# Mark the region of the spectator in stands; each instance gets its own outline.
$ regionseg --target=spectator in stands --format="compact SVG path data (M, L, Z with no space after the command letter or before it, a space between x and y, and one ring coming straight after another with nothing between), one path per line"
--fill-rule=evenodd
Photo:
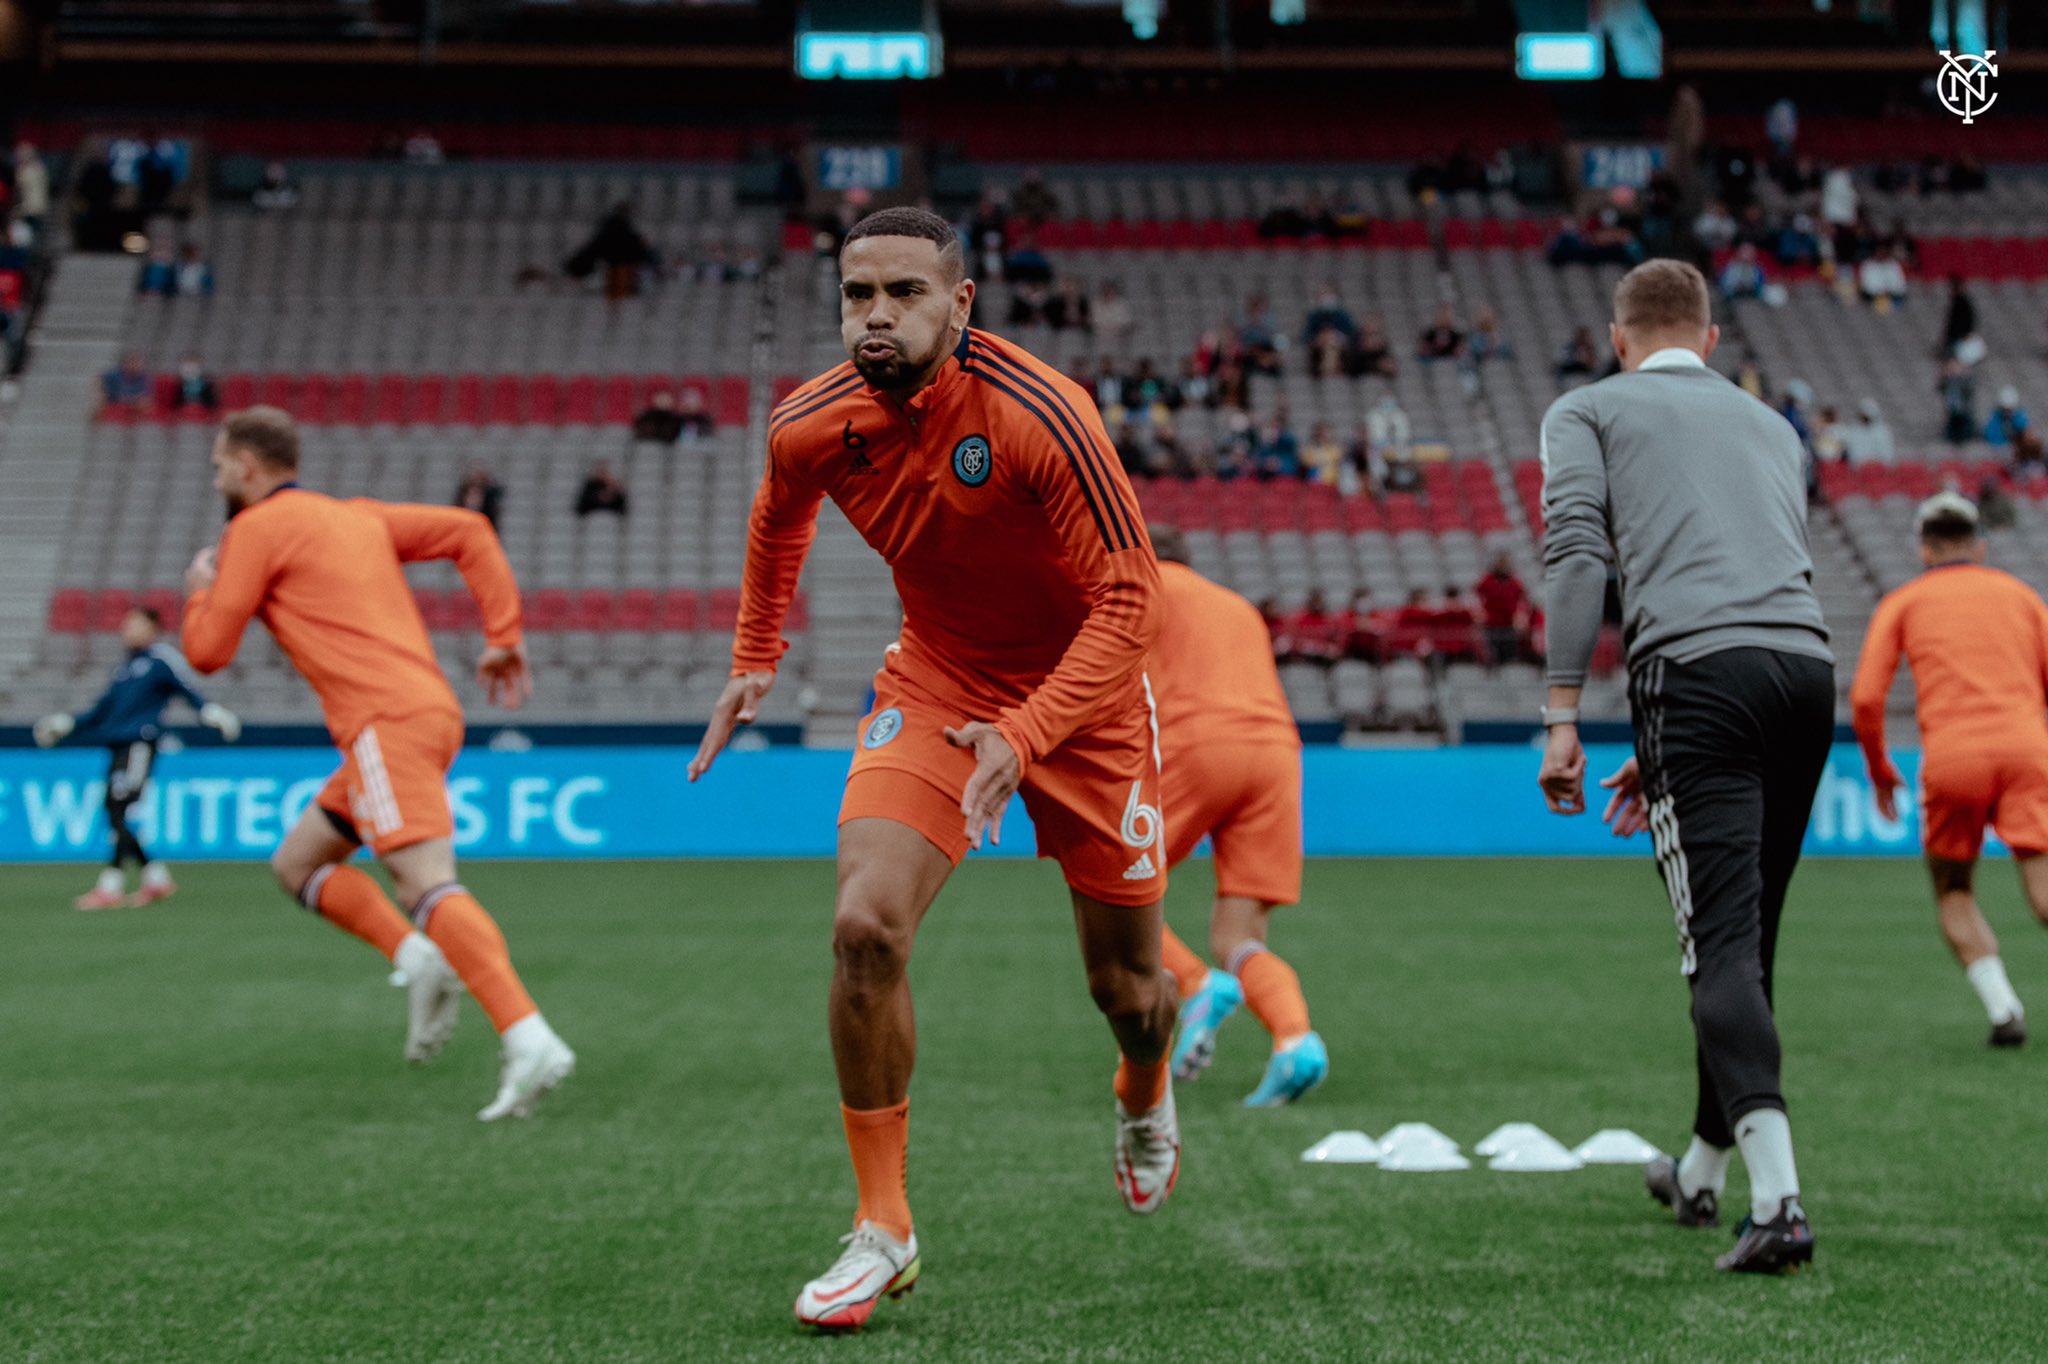
M1334 377L1350 372L1355 352L1342 334L1332 327L1315 334L1309 342L1307 363L1310 376L1318 379Z
M1383 657L1385 638L1379 613L1374 610L1370 592L1361 587L1354 595L1345 619L1345 657L1377 661Z
M196 243L187 242L181 246L175 270L175 290L178 295L188 297L212 297L215 291L215 278L211 265L207 262L201 249Z
M1223 409L1242 413L1249 408L1249 391L1248 376L1240 363L1233 359L1217 371L1209 381L1208 405L1213 409Z
M1259 431L1254 472L1259 481L1299 479L1304 474L1299 441L1292 429L1284 406L1267 420Z
M648 406L637 414L631 425L634 440L673 445L687 432L706 435L711 429L710 416L704 409L701 390L693 388L689 391L695 398L693 411L688 413L683 410L675 393L668 390L658 390L650 395Z
M1291 197L1282 197L1259 217L1256 230L1259 236L1266 240L1298 240L1313 234L1315 226L1307 209Z
M2014 442L2010 470L2015 477L2048 472L2048 448L2036 430L2029 429L2020 433Z
M1271 638L1276 661L1284 661L1291 657L1293 644L1289 629L1290 617L1280 611L1277 601L1269 597L1261 600L1256 606Z
M1546 246L1546 260L1553 266L1586 263L1590 258L1588 244L1577 220L1563 216L1558 221Z
M170 396L170 406L172 411L183 412L189 409L211 413L219 411L220 403L215 382L206 374L200 356L188 352L181 360Z
M2007 488L2005 480L1996 474L1986 474L1981 480L1975 496L1979 512L1979 521L1982 528L1987 531L2008 530L2017 524L2017 507Z
M1382 396L1366 414L1366 428L1371 448L1385 460L1389 468L1388 483L1392 483L1392 466L1397 462L1412 463L1412 423L1397 399L1391 392Z
M1701 250L1710 256L1719 251L1725 251L1734 246L1737 227L1735 217L1719 199L1708 199L1707 204L1692 221L1692 235Z
M1790 268L1816 265L1821 259L1823 249L1815 220L1807 213L1796 213L1781 228L1772 253L1780 265Z
M1856 226L1861 215L1860 198L1851 170L1845 166L1837 166L1828 170L1823 177L1820 200L1820 215L1826 230L1835 242L1837 256L1845 258L1854 250Z
M614 205L586 240L563 264L564 274L581 281L602 270L605 299L615 303L639 294L643 271L659 268L659 256L634 222L632 204L623 201Z
M1488 573L1480 579L1474 590L1480 606L1480 619L1484 629L1489 661L1497 666L1520 659L1533 603L1530 594L1515 572L1512 557L1504 553L1497 557Z
M1024 328L1042 325L1046 321L1047 306L1051 299L1051 292L1044 282L1032 282L1020 285L1012 291L1010 306L1006 316L1007 325L1013 328Z
M1061 277L1055 291L1048 295L1041 295L1040 313L1044 323L1056 331L1068 329L1087 331L1091 328L1091 305L1079 279L1071 276Z
M963 231L965 246L971 260L978 261L978 273L986 279L1001 275L1001 264L1007 253L1009 217L1005 198L999 190L983 194Z
M1355 428L1351 442L1345 448L1344 462L1340 465L1338 486L1341 495L1349 497L1363 493L1378 499L1385 490L1387 467L1383 453L1373 441L1369 422L1361 421Z
M1398 365L1391 346L1386 337L1383 324L1376 315L1365 319L1346 368L1355 377L1379 377L1391 379L1397 377Z
M1745 242L1737 248L1734 255L1723 268L1718 279L1719 287L1724 297L1730 300L1760 298L1768 282L1767 273L1755 245Z
M1845 460L1852 465L1871 463L1890 464L1896 460L1896 450L1891 430L1883 419L1881 410L1876 400L1867 397L1859 404L1858 421L1845 425L1841 432Z
M1058 197L1044 182L1041 170L1029 167L1023 174L1016 190L1011 197L1011 206L1016 215L1035 227L1058 216L1060 205Z
M466 470L455 492L452 505L480 513L496 528L502 506L503 488L483 461L472 461Z
M593 465L580 490L575 507L576 516L583 517L599 511L624 516L628 510L628 496L626 487L607 461L599 461Z
M1307 315L1303 330L1303 341L1313 344L1326 332L1334 332L1346 343L1355 341L1359 335L1359 326L1350 311L1343 306L1337 287L1332 281L1322 285Z
M139 296L174 298L177 292L178 274L176 256L167 243L158 243L152 246L138 277L136 291Z
M1281 340L1271 321L1268 301L1262 293L1248 296L1244 314L1236 328L1236 340L1248 372L1278 375L1281 365Z
M1348 624L1340 614L1331 611L1323 593L1316 589L1310 595L1304 607L1287 622L1285 632L1291 644L1289 660L1328 667L1344 656Z
M1152 465L1156 475L1169 475L1184 481L1196 477L1202 471L1195 462L1196 452L1183 443L1171 419L1156 419L1151 427Z
M1943 437L1951 444L1959 445L1967 443L1977 436L1979 428L1974 415L1975 375L1970 365L1961 359L1953 357L1943 362L1937 386L1943 403Z
M1201 368L1196 358L1191 355L1182 362L1182 372L1177 385L1183 404L1208 408L1210 404L1211 379Z
M1319 421L1312 426L1308 440L1301 450L1300 459L1304 476L1314 482L1334 487L1340 484L1340 472L1345 456L1344 447L1337 442L1327 422Z
M1999 390L1996 407L1992 411L1983 430L1983 440L1992 446L2003 448L2015 444L2019 436L2030 428L2030 415L2021 404L2019 392L2015 386L2006 385Z
M1753 352L1746 350L1734 377L1736 384L1751 396L1763 401L1768 401L1768 385L1760 365Z
M1170 412L1179 410L1184 400L1177 384L1167 377L1159 375L1151 358L1142 356L1124 383L1124 402L1143 422L1157 422Z
M1978 322L1977 309L1961 274L1953 272L1949 277L1949 297L1939 355L1944 359L1958 356L1958 346L1978 334Z
M295 207L299 199L299 190L292 182L283 162L273 161L266 165L261 180L251 196L252 205L262 211L282 211Z
M1455 359L1461 355L1465 340L1464 332L1458 327L1455 311L1449 303L1440 303L1431 324L1422 331L1418 339L1417 356L1425 362L1444 359Z
M1117 280L1105 280L1087 310L1088 318L1082 325L1091 326L1098 345L1106 350L1119 353L1128 346L1135 332L1137 322L1136 313Z
M1495 359L1511 359L1513 354L1512 347L1501 334L1497 315L1492 307L1482 305L1476 312L1471 331L1465 339L1464 358L1469 365L1476 366Z
M1887 311L1905 301L1908 291L1908 283L1903 264L1898 259L1891 244L1881 243L1872 257L1862 263L1858 273L1858 288L1863 298L1881 311Z
M410 134L403 145L403 159L411 165L440 165L445 159L445 150L437 137L430 129L418 128Z
M1126 474L1135 479L1150 479L1157 471L1152 465L1150 445L1143 432L1129 420L1121 420L1110 431L1112 445Z
M138 412L147 411L152 395L152 380L139 353L129 352L124 355L116 368L105 373L102 378L102 391L105 404L110 408L123 408Z
M1825 463L1846 462L1847 448L1838 409L1831 405L1821 406L1813 432L1812 446L1814 459Z
M18 220L26 224L35 238L40 241L51 207L51 194L49 172L35 145L27 140L16 144L13 155L14 199L13 212Z
M1812 386L1802 379L1795 378L1786 381L1784 395L1778 409L1795 431L1804 449L1811 455L1814 449L1811 413L1816 402Z
M1107 421L1112 411L1121 413L1125 406L1125 380L1114 357L1105 354L1099 361L1098 370L1091 384L1098 408L1103 412Z
M1019 236L1004 258L1002 275L1005 281L1013 285L1042 284L1049 285L1053 278L1054 271L1050 260L1040 248L1035 233L1026 231Z
M1598 350L1590 327L1581 326L1577 328L1560 353L1556 369L1557 377L1561 381L1574 377L1591 376L1599 362Z

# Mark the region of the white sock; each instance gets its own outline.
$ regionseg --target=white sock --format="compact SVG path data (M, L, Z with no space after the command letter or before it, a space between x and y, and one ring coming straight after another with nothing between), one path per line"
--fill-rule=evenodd
M152 861L143 866L141 884L148 887L157 887L169 884L171 879L168 869L162 862Z
M1711 1190L1717 1197L1724 1191L1732 1149L1710 1145L1696 1135L1677 1165L1677 1178L1681 1191L1688 1197L1696 1196L1703 1189Z
M96 889L103 894L121 894L125 888L124 872L119 867L109 867L101 870L99 874Z
M1991 1023L1998 1026L2024 1016L2023 1007L2010 983L2000 957L1994 954L1980 959L1965 968L1966 977L1979 995Z
M1784 1113L1775 1109L1757 1109L1743 1116L1736 1125L1736 1139L1750 1178L1752 1220L1761 1223L1777 1218L1783 1200L1798 1197L1799 1187L1788 1119Z

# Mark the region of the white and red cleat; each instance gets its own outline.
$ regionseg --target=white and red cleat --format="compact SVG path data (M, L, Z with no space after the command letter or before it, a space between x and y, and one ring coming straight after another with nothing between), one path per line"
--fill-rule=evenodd
M128 898L118 891L110 892L98 887L74 899L74 909L81 911L95 911L127 907Z
M865 1325L882 1298L899 1299L913 1290L922 1268L915 1232L903 1242L864 1219L843 1241L848 1247L828 1271L804 1286L794 1307L799 1324L825 1332L851 1332Z
M131 895L124 901L127 907L138 908L157 903L173 896L177 890L175 883L165 878L155 882L146 881Z
M1141 1215L1157 1211L1171 1193L1177 1180L1180 1162L1181 1144L1171 1086L1160 1104L1144 1113L1133 1115L1117 1102L1118 1127L1114 1166L1117 1188L1128 1210Z

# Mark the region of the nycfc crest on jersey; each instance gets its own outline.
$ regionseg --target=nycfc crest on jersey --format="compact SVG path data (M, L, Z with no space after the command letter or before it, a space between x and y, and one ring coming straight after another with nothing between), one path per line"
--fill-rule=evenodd
M992 449L986 437L976 433L963 439L954 448L952 459L953 471L962 484L970 488L977 488L986 483L992 471Z
M866 730L862 742L864 748L871 750L883 747L895 738L901 729L903 720L901 710L892 706L877 714Z

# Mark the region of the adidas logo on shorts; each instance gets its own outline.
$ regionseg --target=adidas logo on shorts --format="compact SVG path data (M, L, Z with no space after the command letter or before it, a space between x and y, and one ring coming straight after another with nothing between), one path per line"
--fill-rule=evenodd
M1157 875L1157 869L1148 852L1141 855L1121 876L1127 881L1149 880Z

